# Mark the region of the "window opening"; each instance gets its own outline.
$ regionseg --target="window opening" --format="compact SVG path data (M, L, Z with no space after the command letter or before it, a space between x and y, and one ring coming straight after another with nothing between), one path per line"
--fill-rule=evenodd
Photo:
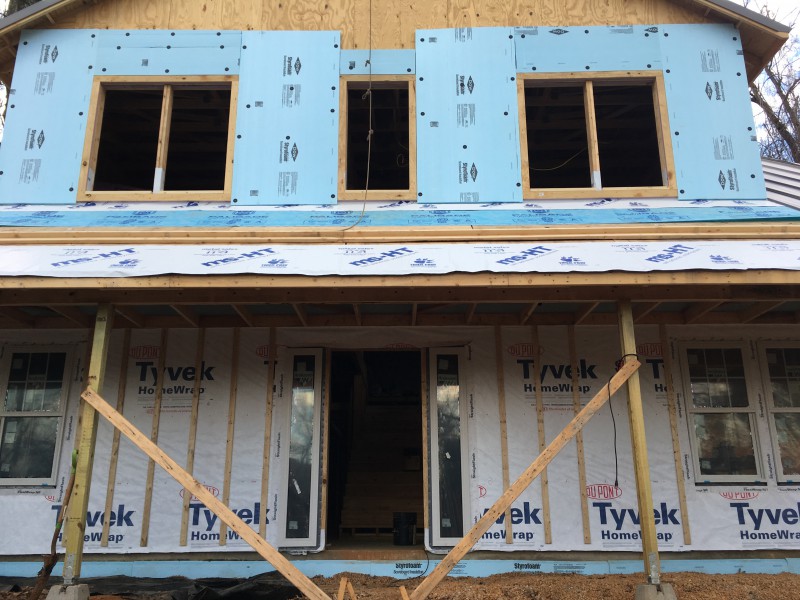
M187 199L185 192L192 192L190 198L194 200L221 200L229 198L233 144L230 127L234 119L236 92L236 78L222 77L218 82L184 76L180 81L124 80L117 78L96 78L91 110L95 125L87 130L79 198L106 200L166 200Z
M403 75L391 80L377 80L373 77L371 93L372 97L372 147L369 155L369 144L370 100L366 94L370 82L357 78L348 78L343 81L342 143L340 154L340 183L339 198L345 200L364 200L367 184L367 164L369 156L369 184L367 199L405 198L410 199L414 197L416 167L415 162L416 146L413 115L413 82Z
M65 404L66 378L66 362L67 356L65 352L22 352L12 352L5 372L7 376L3 403L0 409L0 484L25 485L51 485L53 482Z
M587 79L584 74L562 74L562 79L554 80L553 76L524 74L519 77L521 134L524 195L527 199L593 197L612 194L617 197L663 197L676 195L666 112L663 99L663 79L659 73L636 72L631 74L603 73Z

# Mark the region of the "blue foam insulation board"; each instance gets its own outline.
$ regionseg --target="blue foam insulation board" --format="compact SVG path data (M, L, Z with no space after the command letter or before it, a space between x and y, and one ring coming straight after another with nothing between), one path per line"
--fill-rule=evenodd
M516 28L514 34L517 70L521 73L591 72L598 71L645 70L661 69L662 65L659 42L658 27L645 25L629 26L545 27Z
M375 75L405 75L415 73L415 50L409 50L352 50L342 50L340 58L340 75L367 75L371 73Z
M461 28L455 29L417 31L416 92L417 124L417 187L420 200L449 203L522 202L518 111L513 28Z
M75 200L90 99L97 32L92 30L54 30L24 31L20 40L12 86L9 92L7 116L0 156L0 203L8 204L22 199L39 204L73 204Z
M235 146L232 203L239 205L319 204L336 203L338 164L340 33L331 31L313 32L290 31L270 32L242 32L242 44Z
M664 63L664 75L674 158L680 199L763 199L766 195L756 133L749 97L747 80L739 32L731 25L704 24L700 25L662 25L660 41Z
M114 31L102 31L98 35L98 52L95 73L101 75L228 75L238 74L241 42L241 31L167 31L163 30L143 31Z

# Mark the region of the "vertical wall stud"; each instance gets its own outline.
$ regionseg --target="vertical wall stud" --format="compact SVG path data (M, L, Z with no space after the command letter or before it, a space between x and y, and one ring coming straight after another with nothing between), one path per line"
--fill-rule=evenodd
M227 507L230 503L231 472L232 474L236 408L238 387L239 354L240 338L240 328L236 327L233 333L233 345L231 361L231 378L230 385L225 459L222 501ZM220 523L220 529L219 546L226 546L227 528L226 523Z
M196 351L194 367L194 383L187 450L186 472L193 475L197 432L199 415L200 391L202 384L202 365L205 342L205 328L198 328L197 332ZM180 546L187 546L190 503L192 499L192 494L184 488L180 538Z
M276 329L271 326L269 336L269 347L267 361L266 399L264 433L261 494L261 499L259 521L259 534L262 538L266 538L266 523L271 447L271 436L275 377L277 361L276 348Z
M531 338L534 364L533 368L534 378L537 424L539 454L545 450L546 444L544 417L543 395L541 387L541 379L539 375L541 371L541 349L539 341L538 326L534 325L531 329ZM542 500L542 509L546 544L552 544L552 530L550 514L549 485L548 472L546 467L540 477L540 481Z
M579 485L580 491L584 544L591 544L591 535L588 506L588 500L586 490L586 475L585 456L582 432L579 432L576 437ZM575 327L571 325L568 328L568 338L571 370L573 406L574 414L578 414L581 409L579 374L579 367L577 355Z
M497 401L500 426L501 460L502 470L502 480L503 490L509 489L510 483L508 445L506 399L505 396L505 384L502 347L502 331L500 326L495 326L495 342L496 370L498 397ZM507 544L513 544L513 537L511 513L510 508L506 511L504 522L506 533L505 539Z

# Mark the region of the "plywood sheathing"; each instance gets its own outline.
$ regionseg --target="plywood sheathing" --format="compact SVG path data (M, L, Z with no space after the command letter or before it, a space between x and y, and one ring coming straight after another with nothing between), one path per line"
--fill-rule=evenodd
M82 0L62 0L0 31L7 38L9 47L16 45L21 28L67 28L239 30L334 30L342 32L342 47L346 49L367 49L371 38L376 48L414 48L416 29L505 26L546 26L645 24L728 22L736 23L742 33L748 77L752 80L788 36L705 0L644 0L600 3L588 0L566 3L556 0L539 2L514 0L503 4L488 0L415 0L399 5L391 0L329 0L325 3L306 0L256 1L234 3L212 0L199 3L193 0L107 0L86 5ZM0 72L7 83L13 60L7 52L0 59Z

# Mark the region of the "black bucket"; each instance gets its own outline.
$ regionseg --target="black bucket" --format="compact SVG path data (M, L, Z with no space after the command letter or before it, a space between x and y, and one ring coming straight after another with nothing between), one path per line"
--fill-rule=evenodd
M415 512L395 512L393 515L393 544L400 546L408 546L415 545L416 529L416 523L417 517Z

